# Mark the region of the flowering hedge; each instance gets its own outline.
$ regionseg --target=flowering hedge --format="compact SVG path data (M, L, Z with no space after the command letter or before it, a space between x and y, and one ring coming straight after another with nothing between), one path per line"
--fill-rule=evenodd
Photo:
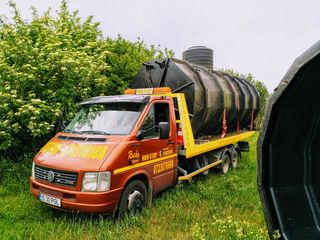
M9 3L13 11L12 20L8 21L3 16L0 20L0 152L12 153L36 149L50 135L57 131L61 122L72 118L77 109L77 102L92 96L119 93L126 87L140 66L142 62L164 54L171 54L170 50L164 52L153 47L147 48L141 40L131 42L119 37L115 39L104 38L96 23L89 17L82 22L78 16L78 12L70 12L65 1L62 1L56 17L52 17L49 10L40 16L33 7L32 14L32 20L28 22L23 20L14 2Z

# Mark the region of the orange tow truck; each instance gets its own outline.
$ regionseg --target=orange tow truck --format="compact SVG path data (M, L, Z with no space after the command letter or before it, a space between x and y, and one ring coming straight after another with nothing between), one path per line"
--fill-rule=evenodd
M235 167L242 151L248 151L248 144L243 141L255 133L251 130L228 133L227 137L215 136L209 136L205 138L196 139L193 134L184 93L171 93L170 87L134 89L125 90L125 95L96 97L80 102L81 110L63 131L56 134L37 154L34 158L30 180L31 191L36 198L52 207L64 210L85 212L102 214L107 213L122 215L139 212L145 207L151 205L153 195L181 181L187 180L200 173L204 174L208 173L209 168L218 167L222 173L226 173L230 167Z

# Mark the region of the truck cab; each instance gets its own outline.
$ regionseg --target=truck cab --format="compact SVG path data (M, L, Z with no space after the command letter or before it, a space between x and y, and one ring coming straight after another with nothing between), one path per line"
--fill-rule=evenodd
M159 95L127 94L127 95L95 97L80 103L81 109L75 117L62 132L57 133L37 154L33 159L32 175L30 179L31 191L36 198L52 207L64 210L97 213L117 213L121 215L132 212L140 212L142 208L150 204L153 194L161 191L175 184L178 178L177 167L178 163L177 148L177 131L173 98Z

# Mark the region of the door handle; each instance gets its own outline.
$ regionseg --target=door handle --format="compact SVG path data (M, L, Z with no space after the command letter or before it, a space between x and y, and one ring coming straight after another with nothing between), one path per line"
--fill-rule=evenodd
M167 145L173 145L174 143L174 141L168 140Z

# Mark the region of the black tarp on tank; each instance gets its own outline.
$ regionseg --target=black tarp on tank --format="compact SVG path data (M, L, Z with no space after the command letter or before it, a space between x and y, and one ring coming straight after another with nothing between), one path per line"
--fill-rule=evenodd
M247 128L250 123L251 116L253 109L258 115L259 107L259 97L258 93L253 86L244 80L229 76L220 72L210 71L205 67L197 65L192 65L186 61L171 58L163 60L154 60L144 63L131 85L132 88L166 87L170 87L174 93L184 93L186 98L189 113L193 130L196 136L204 134L220 134L222 129L223 115L224 111L226 111L227 128L228 132L236 130L239 121L240 129Z

